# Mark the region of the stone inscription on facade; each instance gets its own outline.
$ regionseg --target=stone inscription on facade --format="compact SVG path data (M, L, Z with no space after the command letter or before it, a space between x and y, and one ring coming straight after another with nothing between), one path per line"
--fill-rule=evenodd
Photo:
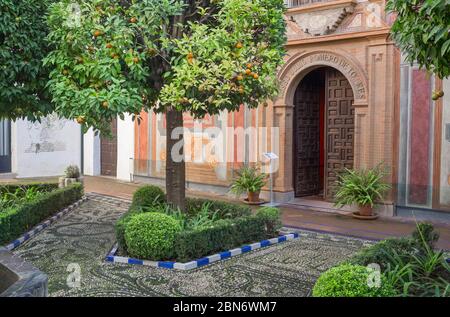
M355 99L366 99L366 88L359 72L343 57L329 52L321 52L310 55L308 55L297 60L282 79L281 86L281 91L285 94L290 82L303 70L311 66L323 64L325 66L327 65L335 68L341 72L349 81L354 91Z

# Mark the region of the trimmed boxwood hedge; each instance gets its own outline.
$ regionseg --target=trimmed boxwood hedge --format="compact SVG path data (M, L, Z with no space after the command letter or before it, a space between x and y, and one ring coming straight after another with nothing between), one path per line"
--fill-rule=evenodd
M125 238L125 230L128 223L131 220L132 216L133 216L138 214L142 212L134 209L130 209L129 211L121 216L116 223L115 226L116 237L119 249L123 252L126 252L127 250Z
M29 183L25 184L8 184L0 185L0 195L2 195L5 193L14 193L18 189L38 188L40 192L49 192L54 190L58 188L58 183Z
M221 201L204 199L200 198L186 198L186 210L190 215L194 215L199 212L203 204L208 203L212 213L217 212L220 218L225 219L231 219L240 217L249 216L252 214L251 208L240 204Z
M203 226L192 230L184 230L177 233L174 239L173 248L170 259L168 256L153 260L174 260L184 262L240 246L247 243L251 243L276 236L281 226L279 210L275 208L269 208L261 209L257 214L252 215L251 207L235 203L197 198L186 198L186 211L188 215L195 216L206 202L209 206L208 210L212 214L216 214L220 219L207 228ZM159 187L148 185L142 187L134 193L132 203L128 212L121 217L116 223L116 237L121 253L132 255L131 253L137 254L136 250L127 250L126 232L130 223L143 212L152 212L151 205L165 203L165 196ZM156 207L155 211L161 211Z
M175 239L174 247L174 251L177 261L185 262L218 252L238 247L246 243L259 241L269 237L266 230L266 223L265 218L254 216L249 216L240 218L220 220L214 223L214 226L206 228L200 228L196 230L180 232Z
M7 243L15 239L45 219L51 216L58 211L80 199L83 195L83 186L77 183L65 188L57 189L41 195L34 200L20 205L16 207L0 212L0 245ZM49 188L53 188L52 185L48 184ZM47 187L47 184L42 185Z
M176 235L182 230L179 221L166 214L154 212L142 213L136 215L131 218L126 227L125 234L125 238L129 255L135 257L153 260L168 259L173 256L173 246Z
M131 206L130 206L129 211L120 217L115 226L117 243L121 252L126 253L127 249L125 239L125 229L132 216L141 213L143 207L148 207L153 203L164 203L166 197L163 191L159 187L151 185L147 185L140 188L134 193ZM198 212L199 212L203 204L208 203L209 205L209 210L213 213L218 212L218 216L223 219L234 219L234 218L250 216L252 213L250 207L228 202L210 200L198 198L186 198L186 212L193 216Z
M278 232L282 227L282 223L281 218L280 211L278 208L274 207L262 207L257 211L256 215L265 220L266 225L266 229L269 235L276 235Z
M133 195L132 203L130 208L131 210L136 209L140 209L143 207L150 207L155 204L160 204L166 202L166 197L164 191L160 188L156 186L152 185L145 185L136 190Z

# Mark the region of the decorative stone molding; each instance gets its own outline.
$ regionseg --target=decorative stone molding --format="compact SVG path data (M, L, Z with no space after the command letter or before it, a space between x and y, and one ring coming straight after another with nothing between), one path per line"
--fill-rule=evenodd
M350 3L343 6L328 8L316 11L296 12L287 13L288 19L296 23L304 33L314 36L326 35L334 32L345 18L346 17L354 12L354 3Z
M345 52L327 51L321 50L322 51L302 52L290 58L291 62L286 65L279 71L281 99L279 102L285 104L292 104L294 92L298 84L304 75L310 70L324 66L330 66L340 71L349 81L353 89L355 100L355 106L367 105L368 90L367 79L362 69L354 59Z

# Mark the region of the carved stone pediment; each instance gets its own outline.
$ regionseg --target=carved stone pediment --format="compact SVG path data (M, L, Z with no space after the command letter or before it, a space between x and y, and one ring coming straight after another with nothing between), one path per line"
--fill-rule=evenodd
M303 10L288 12L287 17L288 21L288 27L292 33L296 32L296 27L305 34L311 36L327 35L334 32L339 26L344 19L346 17L354 12L355 2L349 2L339 5L341 6L334 6L326 7L314 10Z

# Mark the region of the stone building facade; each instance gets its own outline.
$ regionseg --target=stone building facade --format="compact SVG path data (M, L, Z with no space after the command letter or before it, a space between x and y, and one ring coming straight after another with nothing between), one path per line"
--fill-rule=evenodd
M396 107L398 100L400 54L389 37L391 16L384 12L384 1L289 1L286 16L288 41L285 64L279 71L280 93L277 99L268 102L269 106L251 110L243 107L240 112L207 118L203 123L220 127L247 128L275 127L279 138L277 149L270 149L271 140L261 140L261 133L226 144L226 152L234 152L244 148L244 163L252 163L250 153L256 153L256 161L261 160L261 154L265 151L273 151L279 155L273 188L279 201L289 201L297 197L322 196L324 201L332 201L337 175L343 168L362 168L371 167L384 162L392 172L389 182L395 182L396 145L394 140ZM154 177L163 177L165 149L163 121L163 115L143 114L144 120L136 129L135 152L136 174ZM212 167L208 162L188 162L188 179L193 187L197 183L226 188L232 179L234 167L239 166L240 161ZM187 126L192 121L186 116ZM203 138L198 144L208 141Z
M435 78L417 67L403 62L402 55L389 36L390 26L396 17L385 11L385 1L345 0L286 0L287 41L285 63L278 73L280 91L279 96L256 109L249 109L242 104L240 111L207 117L199 123L185 113L187 176L187 187L226 194L237 168L247 163L260 165L266 172L268 163L263 154L267 152L275 152L279 158L274 162L273 187L277 201L298 204L320 210L333 211L333 198L337 175L344 168L369 168L381 164L390 172L386 180L393 186L379 212L388 215L410 211L450 210L450 159L450 81ZM140 125L128 119L116 121L117 141L110 142L88 133L85 137L85 173L110 175L123 179L135 179L163 184L165 169L165 118L163 114L143 113ZM442 89L445 93L443 98L433 102L431 95L434 89ZM221 137L219 147L216 136L207 129L219 132Z
M337 211L333 206L333 197L338 173L345 168L365 169L382 164L390 174L385 179L393 186L379 212L387 215L422 214L449 215L450 207L450 79L439 79L406 62L390 37L390 27L396 17L385 11L385 0L286 0L287 41L285 62L278 72L280 87L279 95L256 109L249 109L243 104L237 112L208 116L201 121L193 120L188 114L184 114L185 142L185 159L187 163L187 188L226 194L238 168L245 164L254 164L273 175L272 185L276 201L324 211ZM0 122L0 177L27 177L60 175L67 164L80 164L85 175L102 175L128 181L139 180L164 185L166 144L165 118L163 114L143 113L139 124L127 116L112 123L115 139L106 139L89 130L81 139L81 128L74 123L51 116L36 124L25 121ZM444 96L436 101L431 99L433 90L444 90ZM264 153L274 152L279 157L269 163ZM267 185L263 194L267 199L271 185Z

